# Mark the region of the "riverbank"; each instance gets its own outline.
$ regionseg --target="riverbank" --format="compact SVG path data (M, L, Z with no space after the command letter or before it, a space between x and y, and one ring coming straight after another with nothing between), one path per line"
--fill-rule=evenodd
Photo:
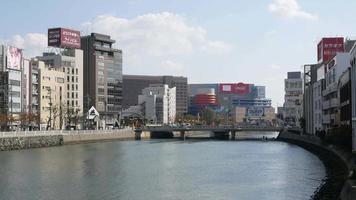
M46 147L59 146L69 144L85 143L102 141L123 140L135 140L135 134L134 130L130 129L118 129L116 130L97 130L93 131L89 130L71 131L42 131L24 132L26 131L18 132L0 132L0 151L8 151L25 149ZM149 136L143 133L142 138L148 138Z
M336 199L347 200L356 199L356 189L347 178L353 162L351 153L345 152L333 146L328 145L323 143L318 137L306 135L301 135L293 133L285 132L281 132L277 139L278 140L298 145L308 150L313 153L321 159L325 166L326 170L326 177L324 181L311 198L314 199Z

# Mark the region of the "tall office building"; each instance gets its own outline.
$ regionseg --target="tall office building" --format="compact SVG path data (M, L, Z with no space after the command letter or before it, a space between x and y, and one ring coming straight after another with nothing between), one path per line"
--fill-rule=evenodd
M84 110L88 111L92 105L94 106L103 118L107 125L113 125L117 122L122 109L122 51L113 47L115 40L111 39L110 36L96 33L91 33L90 35L81 37L81 48L84 53Z
M290 125L295 126L300 126L299 120L303 115L303 108L302 104L303 98L303 80L301 74L301 72L288 72L287 80L286 78L285 81L285 96L284 101L285 99L284 106L284 122Z
M138 104L138 100L137 98L139 94L141 94L142 89L149 87L150 84L167 84L170 88L175 87L176 89L176 110L177 114L183 114L187 113L188 107L188 101L187 96L188 88L187 79L186 77L168 76L157 76L135 75L123 75L123 93L125 94L123 98L123 107L127 108Z
M15 120L11 120L11 122L4 122L7 124L1 124L2 127L5 127L5 129L16 129L20 124L19 115L22 111L22 75L23 61L22 50L18 48L10 46L0 45L0 78L2 79L0 82L0 111L1 115L6 116L10 116Z

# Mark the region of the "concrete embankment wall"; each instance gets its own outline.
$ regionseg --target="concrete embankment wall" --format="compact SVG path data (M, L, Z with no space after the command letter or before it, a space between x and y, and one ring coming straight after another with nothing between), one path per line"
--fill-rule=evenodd
M351 166L351 161L352 157L348 155L342 153L333 147L323 144L321 140L314 136L302 135L286 132L281 132L278 137L278 140L287 142L298 145L310 151L319 157L325 165L326 171L327 176L323 183L314 194L313 199L338 199L343 200L356 199L355 192L347 179L348 179L348 172Z
M13 132L0 132L0 151L5 151L25 149L34 148L46 147L57 146L65 144L70 144L92 142L102 141L119 140L131 140L135 139L135 131L130 129L119 129L117 130L91 130L69 131L33 131L25 132L27 131ZM150 138L150 134L145 132L140 135L142 139Z
M45 147L58 146L63 144L63 136L61 135L51 135L47 136L41 136L21 137L14 137L0 138L0 151L7 151L24 149L35 148Z
M132 130L127 129L123 130L119 130L115 131L110 130L110 131L103 130L97 131L98 132L88 134L79 132L80 133L73 133L65 135L63 135L63 138L64 144L83 143L88 142L92 142L110 140L131 140L135 139L135 132Z

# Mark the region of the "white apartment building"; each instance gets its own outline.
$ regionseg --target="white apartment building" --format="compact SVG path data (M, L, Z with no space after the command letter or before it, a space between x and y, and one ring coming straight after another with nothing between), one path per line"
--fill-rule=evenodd
M146 120L150 123L158 123L163 124L174 123L176 114L176 87L171 88L166 84L151 84L150 86L142 90L142 94L138 96L138 104L144 106L144 115Z
M352 149L353 153L356 153L356 46L355 44L350 52L350 56L351 72L351 97L352 119Z
M285 100L283 107L284 113L283 115L285 124L293 126L300 126L299 121L299 120L303 115L303 107L302 103L303 99L303 80L301 76L301 72L288 72L287 80L286 78L285 81L285 96L284 100Z
M343 72L347 70L348 67L350 67L350 53L338 53L326 64L325 83L325 89L322 93L323 97L323 103L322 107L323 111L323 118L322 120L325 130L334 126L338 125L340 120L339 106L338 83L339 79Z

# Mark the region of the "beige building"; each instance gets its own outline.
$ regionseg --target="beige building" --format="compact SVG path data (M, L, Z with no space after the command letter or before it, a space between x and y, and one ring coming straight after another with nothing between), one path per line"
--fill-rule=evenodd
M60 54L50 53L44 53L42 57L39 57L39 59L45 62L49 66L53 66L58 71L62 71L65 75L64 74L65 93L61 93L64 95L62 100L66 107L66 108L70 108L74 110L79 112L79 116L82 116L83 113L86 113L86 111L83 112L83 51L79 49L65 49Z
M64 101L65 103L66 86L65 82L66 74L61 68L48 67L43 65L38 65L41 66L40 71L40 105L40 130L51 129L59 129L63 128L63 115Z

